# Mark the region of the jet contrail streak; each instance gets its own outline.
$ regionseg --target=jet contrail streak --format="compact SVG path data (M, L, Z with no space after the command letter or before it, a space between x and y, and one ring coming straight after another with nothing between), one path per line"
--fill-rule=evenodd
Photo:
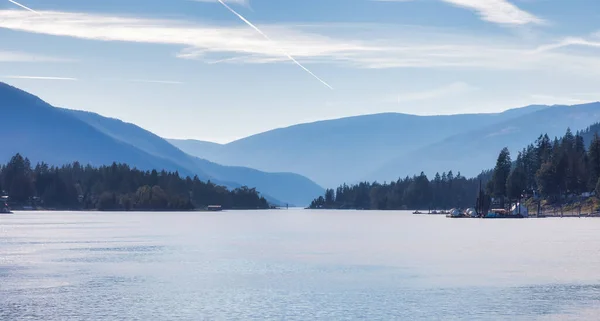
M77 81L78 79L77 78L59 77L55 77L35 76L16 76L8 75L6 76L0 76L0 78L17 79L21 79L40 80L60 80L73 81Z
M40 15L41 15L40 13L28 7L17 2L13 0L7 0L10 2L20 7L37 14Z
M271 39L269 37L253 24L226 4L223 0L218 0L219 4L220 3L231 12L256 31L269 41L276 43ZM328 83L321 79L308 69L301 64L294 58L289 54L283 50L284 49L279 48L287 57L304 70L330 89L334 89Z

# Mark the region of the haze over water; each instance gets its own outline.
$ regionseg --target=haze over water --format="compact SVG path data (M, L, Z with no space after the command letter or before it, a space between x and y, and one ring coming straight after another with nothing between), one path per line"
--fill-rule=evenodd
M505 220L457 219L397 212L325 211L283 210L210 213L106 213L24 212L0 217L0 320L354 320L358 319L379 320L549 320L589 319L597 316L600 297L600 220L590 218Z

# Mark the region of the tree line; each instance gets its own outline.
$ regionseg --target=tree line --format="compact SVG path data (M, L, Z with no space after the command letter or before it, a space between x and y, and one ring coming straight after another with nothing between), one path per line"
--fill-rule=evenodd
M344 184L335 190L327 189L324 195L314 200L308 208L343 209L401 210L412 209L448 209L456 207L471 207L475 204L480 181L490 181L491 171L485 171L475 178L468 179L459 173L455 175L452 170L441 174L437 173L432 181L422 172L419 176L408 177L387 183L376 183L363 182L353 185Z
M507 201L513 201L526 197L535 196L550 203L555 203L600 194L600 138L598 134L600 130L600 124L596 124L583 131L579 131L574 134L569 128L563 137L551 139L548 135L542 135L535 142L518 152L516 160L512 161L510 153L506 148L500 152L491 180L487 186L486 191L503 205Z
M343 209L401 210L410 209L442 209L475 207L479 204L486 209L493 205L504 208L512 202L534 196L552 202L558 202L566 198L590 194L595 191L600 192L600 124L595 124L585 130L573 134L569 128L563 137L551 139L548 135L542 135L533 143L518 152L516 159L512 159L508 148L504 148L499 154L496 165L493 169L484 171L475 178L465 178L459 173L455 176L452 171L442 174L436 173L431 181L424 173L384 184L364 182L350 186L345 184L335 189L327 189L324 195L314 200L308 208Z
M28 206L49 209L90 210L122 210L126 211L141 210L187 210L200 209L210 205L220 205L225 209L269 209L269 203L254 188L242 187L231 190L208 181L204 182L197 177L181 177L178 172L156 171L143 171L124 164L113 163L109 166L94 167L90 165L84 166L77 162L59 167L39 162L34 168L29 159L17 153L7 164L0 166L0 190L9 197L11 206L16 207Z

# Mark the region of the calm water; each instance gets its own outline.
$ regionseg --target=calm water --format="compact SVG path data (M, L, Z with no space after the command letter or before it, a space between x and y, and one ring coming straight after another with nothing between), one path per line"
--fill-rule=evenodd
M595 319L600 311L600 219L589 218L508 220L449 219L439 216L414 215L404 212L333 212L275 211L205 213L28 213L0 216L0 320L363 320L560 320Z

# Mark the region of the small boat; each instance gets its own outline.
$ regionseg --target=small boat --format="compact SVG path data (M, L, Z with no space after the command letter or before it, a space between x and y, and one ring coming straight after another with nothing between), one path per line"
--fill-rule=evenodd
M463 212L457 209L453 209L449 211L449 213L445 216L448 218L469 218L470 216Z
M527 217L527 213L519 213L512 211L510 212L503 209L491 209L487 214L482 217L485 218L493 218L497 219L508 218L525 218Z
M222 206L220 205L209 205L207 208L208 211L218 212L222 211Z
M417 210L412 213L414 214L421 214L423 213Z
M0 214L12 214L12 213L9 206L8 205L8 196L2 196L0 199Z

